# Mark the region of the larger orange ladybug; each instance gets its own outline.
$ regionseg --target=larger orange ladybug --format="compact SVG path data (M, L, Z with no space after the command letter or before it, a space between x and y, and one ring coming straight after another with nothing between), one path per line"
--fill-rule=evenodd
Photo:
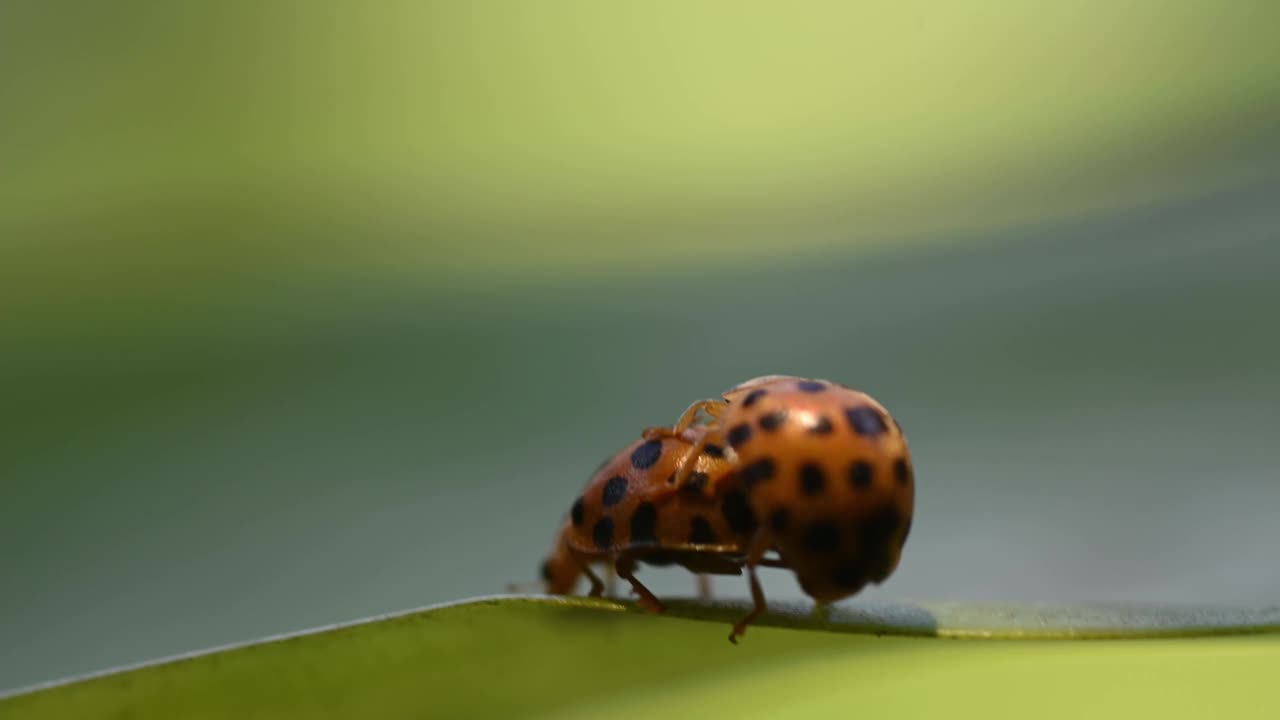
M895 571L911 527L915 486L911 454L901 427L879 402L862 392L829 381L786 376L767 376L740 384L725 393L722 400L700 401L689 408L674 428L649 428L644 435L653 439L673 434L698 436L695 448L707 445L729 447L734 481L745 492L755 527L746 545L746 563L755 607L736 625L730 639L735 641L765 608L765 600L754 570L768 550L777 550L783 565L792 568L803 590L821 606L854 595L867 585L881 583ZM683 489L687 468L678 472L677 485Z

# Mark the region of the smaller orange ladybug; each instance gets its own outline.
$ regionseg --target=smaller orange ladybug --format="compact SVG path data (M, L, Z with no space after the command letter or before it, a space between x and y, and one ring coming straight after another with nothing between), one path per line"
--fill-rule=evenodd
M915 483L911 454L900 426L880 403L864 393L829 381L786 376L768 376L747 381L724 393L722 400L704 400L689 407L674 428L649 428L644 437L695 436L694 449L708 445L727 448L733 471L718 477L730 477L746 494L754 529L746 545L745 563L755 606L735 627L730 639L734 641L765 608L765 600L754 570L769 549L777 552L783 565L793 570L802 589L821 606L857 594L865 585L881 583L895 571L912 524ZM677 473L677 488L684 488L687 467Z
M569 595L583 574L591 582L590 596L601 596L606 586L590 565L603 562L629 583L640 598L641 607L661 613L665 606L634 575L640 563L656 566L679 565L697 574L741 575L746 532L754 528L743 523L750 512L746 494L721 478L731 467L722 449L710 443L700 443L696 457L690 454L695 445L689 438L675 433L666 437L636 440L603 464L573 503L549 556L543 561L542 576L547 592ZM690 470L683 492L675 489L675 471L685 463ZM702 488L713 485L722 488L722 493L706 494Z

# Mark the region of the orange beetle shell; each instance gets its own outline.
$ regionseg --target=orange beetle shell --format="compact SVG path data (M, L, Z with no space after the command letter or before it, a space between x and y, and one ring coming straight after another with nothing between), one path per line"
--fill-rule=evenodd
M742 513L748 513L745 496L726 475L732 468L722 449L712 445L691 461L693 473L683 492L674 488L674 474L693 447L692 441L681 436L635 441L604 463L595 473L581 495L573 503L552 552L543 565L543 579L549 592L564 594L571 592L581 574L572 554L587 560L611 561L625 553L649 565L681 565L696 573L740 575L748 526L741 525ZM710 497L702 490L713 485L718 491ZM725 496L731 496L727 513Z
M747 497L764 539L794 571L803 590L820 603L833 602L859 592L865 585L882 583L896 568L911 526L914 503L914 474L910 451L900 427L884 407L866 394L828 381L772 376L741 384L723 395L728 403L719 414L719 428L711 437L722 436L737 454L737 478Z

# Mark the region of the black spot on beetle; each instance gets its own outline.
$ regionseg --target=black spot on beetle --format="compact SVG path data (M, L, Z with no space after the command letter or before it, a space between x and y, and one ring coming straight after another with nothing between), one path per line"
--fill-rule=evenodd
M761 429L767 432L773 432L780 428L786 421L788 414L784 411L775 411L763 415L759 420L759 425Z
M690 544L701 545L714 544L718 541L713 528L707 519L701 516L693 516L691 523L691 529L689 539Z
M635 449L632 453L630 459L633 466L637 469L642 470L647 469L655 464L662 454L662 441L655 439L646 442Z
M614 527L614 523L612 519L608 517L601 517L594 526L592 534L595 545L602 550L607 550L611 548L613 543Z
M861 406L846 409L846 416L850 425L854 432L862 436L875 437L888 431L883 415L877 410L869 406Z
M708 443L703 448L702 453L710 457L717 458L725 458L725 453L724 448L719 445Z
M722 505L722 513L731 530L736 534L745 535L754 531L756 527L756 521L744 491L737 489L726 495Z
M763 389L756 389L747 394L744 399L742 405L745 408L749 408L757 402L761 398L767 394L767 391Z
M812 393L822 392L827 388L826 384L821 382L809 380L798 381L796 385L797 389L803 392Z
M880 554L884 552L901 525L901 516L894 505L886 505L873 512L862 521L860 529L861 538L865 552L870 555Z
M824 416L818 416L812 426L807 429L808 433L819 435L827 435L832 433L834 429L830 419Z
M890 574L893 563L893 555L886 549L885 551L873 556L865 558L863 565L869 578L875 582L882 582Z
M602 503L604 507L610 507L615 505L620 502L625 497L628 485L628 481L624 476L612 476L605 484L602 491Z
M630 530L630 539L633 544L657 543L656 533L658 515L656 506L650 502L642 502L636 508L631 517Z
M809 462L802 465L799 472L800 488L802 493L811 497L822 494L825 488L826 482L825 474L822 468L818 463L813 462Z
M732 447L737 448L745 443L750 439L751 433L751 429L748 424L742 423L731 428L728 432L728 439L729 443Z
M765 482L773 478L776 468L775 464L772 459L766 457L756 460L742 468L740 475L744 487L749 490L760 483Z
M866 574L861 563L855 562L849 562L837 566L833 571L831 577L832 584L841 589L853 592L859 590L867 584Z
M540 574L542 579L546 582L550 583L553 579L553 577L549 560L543 560L540 566Z
M584 498L580 496L574 502L571 509L571 516L572 524L576 527L581 527L585 518L585 507Z
M789 523L789 510L785 507L778 507L773 510L770 516L770 527L776 533L780 533L785 531Z
M801 540L804 548L808 551L816 553L827 553L834 552L839 546L839 530L833 522L827 521L816 521L804 530Z
M892 568L896 552L902 546L894 543L894 538L902 524L902 519L895 506L887 505L875 511L865 520L860 529L862 544L862 555L866 574L874 581L879 582L888 576Z
M849 479L854 488L863 489L870 487L874 478L874 469L870 463L860 460L855 462L850 466Z
M899 486L908 486L912 481L912 469L905 458L899 458L894 463L893 468L895 479Z
M704 492L709 482L709 476L706 472L693 472L686 480L686 484L682 486L681 490L687 492L694 494L700 494Z

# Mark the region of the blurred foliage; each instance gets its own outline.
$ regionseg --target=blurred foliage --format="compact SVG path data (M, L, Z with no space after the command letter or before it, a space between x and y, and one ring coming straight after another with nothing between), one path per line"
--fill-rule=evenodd
M1007 3L814 3L805 7L719 2L662 2L631 8L587 2L379 3L171 3L133 0L109 5L18 2L0 8L0 84L7 105L0 142L0 221L5 229L5 293L83 277L126 287L140 275L163 287L173 274L243 271L268 284L272 272L367 264L382 272L406 267L440 282L492 282L495 278L629 267L657 270L684 256L733 263L769 255L783 235L801 228L853 227L851 234L807 233L789 238L787 248L857 246L925 231L1005 222L1130 203L1264 169L1280 115L1280 50L1271 35L1280 13L1270 2ZM334 231L291 238L279 228L306 220Z
M236 718L447 717L451 718L566 717L847 717L851 712L908 717L994 717L1187 718L1223 714L1233 717L1271 717L1280 708L1267 690L1280 649L1276 634L1218 639L1047 641L1073 622L1069 609L1053 624L1022 628L1035 640L946 642L871 634L876 631L921 632L916 608L882 608L877 622L855 635L753 627L738 647L725 641L726 624L667 617L657 618L609 602L512 600L469 603L163 663L1 700L0 712L16 720L52 718ZM950 611L969 625L952 625L946 612L937 617L938 632L974 635L990 623L1005 628L1037 618L1029 609L968 607ZM1130 610L1130 635L1141 637L1145 626L1162 627L1165 609ZM765 622L790 621L776 614Z

